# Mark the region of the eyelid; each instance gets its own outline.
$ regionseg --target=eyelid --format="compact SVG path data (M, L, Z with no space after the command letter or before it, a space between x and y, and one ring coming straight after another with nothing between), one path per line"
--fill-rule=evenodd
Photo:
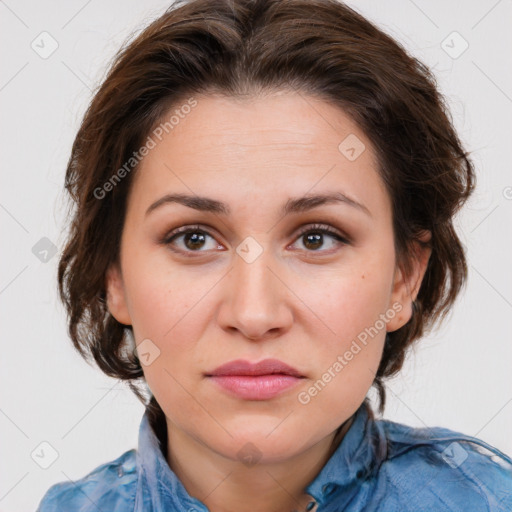
M326 233L332 236L340 238L342 242L347 244L351 242L350 238L342 231L328 224L320 223L313 223L304 226L300 229L297 235L297 238L309 232L314 232L316 231Z
M173 229L168 232L161 238L160 243L166 245L171 243L172 239L180 235L189 233L197 231L202 232L216 240L216 236L211 233L216 231L211 227L207 225L194 224L190 225L184 225L177 228Z

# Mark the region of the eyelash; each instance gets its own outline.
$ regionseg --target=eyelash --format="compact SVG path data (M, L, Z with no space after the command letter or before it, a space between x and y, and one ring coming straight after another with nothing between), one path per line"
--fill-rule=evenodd
M326 234L333 237L335 239L342 245L346 245L350 244L350 240L332 227L326 224L314 224L303 227L299 232L295 240L296 241L306 234L311 233L317 233ZM165 235L161 242L163 245L171 245L174 240L180 236L190 233L195 233L199 232L207 235L214 239L216 238L212 235L200 225L194 225L192 226L184 226L176 229ZM172 249L176 252L184 253L191 257L195 257L194 253L208 252L206 251L187 251ZM307 250L305 251L313 254L317 252L320 253L328 251L321 251Z

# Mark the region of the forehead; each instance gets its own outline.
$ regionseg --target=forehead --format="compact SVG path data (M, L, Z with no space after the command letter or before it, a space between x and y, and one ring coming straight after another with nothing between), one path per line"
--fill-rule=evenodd
M296 92L282 91L268 96L243 99L211 95L195 96L196 106L180 111L180 104L175 105L163 119L158 138L151 134L156 144L143 159L132 187L137 189L137 202L147 202L169 191L215 196L229 204L231 198L250 195L254 198L279 194L294 196L340 189L364 202L372 196L387 194L378 172L377 162L371 143L362 130L340 109L322 100ZM172 123L163 124L175 114Z

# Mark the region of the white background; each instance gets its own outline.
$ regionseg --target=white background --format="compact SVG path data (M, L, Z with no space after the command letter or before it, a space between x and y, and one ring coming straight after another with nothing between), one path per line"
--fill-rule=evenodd
M56 295L56 270L58 253L44 264L31 251L40 238L47 237L60 249L64 239L63 180L66 163L79 121L112 56L130 34L143 28L170 4L164 1L88 0L34 2L7 0L0 2L0 36L3 60L0 68L1 158L0 220L2 232L2 263L0 267L0 295L2 336L0 422L0 510L16 512L35 509L45 491L55 482L79 479L94 468L137 446L138 428L144 409L125 385L88 366L74 350L67 335L65 315ZM511 240L512 196L511 149L512 73L510 63L512 4L510 0L447 1L443 0L350 1L349 3L405 45L416 56L433 68L442 93L446 96L462 140L473 155L478 175L478 190L456 223L469 253L469 284L446 324L420 342L408 360L400 377L389 382L385 418L417 426L441 426L479 437L512 455L512 346L511 342L512 312L512 244ZM43 441L49 442L60 455L47 470L32 461L31 452ZM56 51L45 60L30 47L45 30L59 43ZM455 30L470 46L457 58L449 57L440 44ZM448 42L457 52L464 41L452 37Z

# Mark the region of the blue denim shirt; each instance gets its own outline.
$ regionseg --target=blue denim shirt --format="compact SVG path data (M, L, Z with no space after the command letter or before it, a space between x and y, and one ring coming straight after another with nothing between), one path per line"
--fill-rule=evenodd
M363 402L355 414L353 422L334 453L305 490L313 498L307 508L313 512L405 512L457 512L512 511L512 459L497 449L478 439L443 428L414 428L387 420L376 420L367 403ZM129 450L116 459L100 466L78 481L54 484L46 493L39 504L38 512L118 512L208 512L208 508L199 500L189 495L181 482L168 465L159 440L148 419L148 415L144 412L139 431L138 450Z

